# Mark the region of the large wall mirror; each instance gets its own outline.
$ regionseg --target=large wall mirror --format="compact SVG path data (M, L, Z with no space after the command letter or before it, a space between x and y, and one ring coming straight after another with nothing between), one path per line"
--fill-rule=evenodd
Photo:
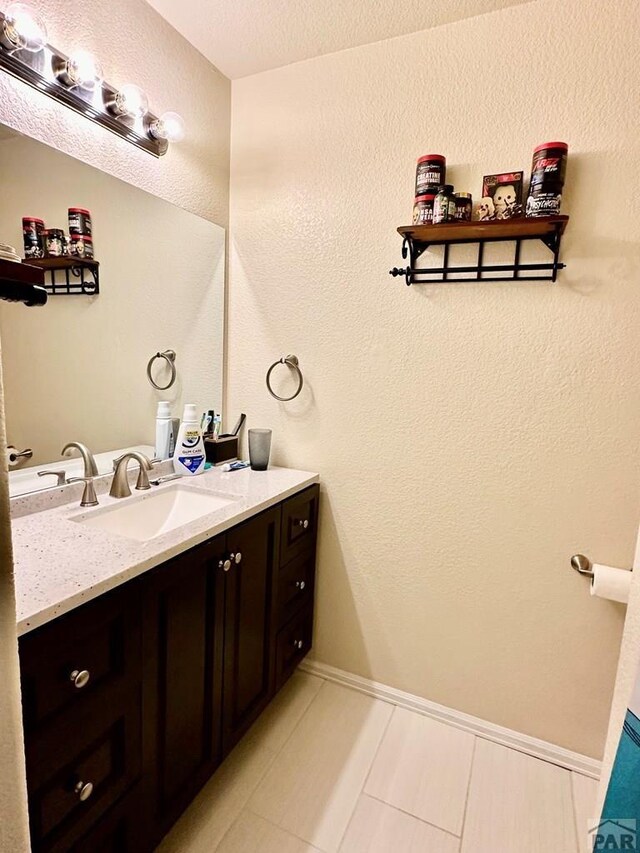
M225 229L31 139L0 126L0 169L2 192L0 211L0 243L11 246L24 258L22 217L43 219L47 228L68 231L68 208L87 208L91 213L95 259L99 262L99 295L52 295L42 309L0 302L0 330L8 444L33 453L9 468L10 492L15 495L55 485L55 477L37 475L44 469L66 470L69 477L81 473L80 461L61 457L62 446L74 440L86 444L97 457L101 473L112 469L113 452L133 447L154 448L157 402L170 401L173 417L181 417L184 403L195 403L200 410L221 412L223 395ZM157 391L148 381L147 366L151 356L170 350L175 352L176 381L168 391ZM156 359L151 375L160 386L171 379L170 364L163 359Z

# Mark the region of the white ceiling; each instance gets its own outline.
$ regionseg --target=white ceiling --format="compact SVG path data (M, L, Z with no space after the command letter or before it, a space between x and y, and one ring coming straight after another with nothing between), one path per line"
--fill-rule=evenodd
M503 8L527 3L532 0L187 0L147 0L151 5L217 67L222 73L231 78L238 78L313 57L426 29Z

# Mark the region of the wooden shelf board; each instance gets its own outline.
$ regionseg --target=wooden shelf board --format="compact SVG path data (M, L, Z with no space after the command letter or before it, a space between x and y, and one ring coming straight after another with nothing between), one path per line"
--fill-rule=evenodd
M473 242L483 240L515 240L519 238L530 238L550 236L554 234L563 234L569 218L566 214L548 217L528 218L523 217L509 220L501 220L445 223L436 225L422 225L402 226L397 229L399 234L416 242L431 244L440 243Z
M70 269L74 267L82 266L86 268L99 269L99 262L95 260L76 257L59 257L57 258L32 259L29 263L44 270L59 270Z

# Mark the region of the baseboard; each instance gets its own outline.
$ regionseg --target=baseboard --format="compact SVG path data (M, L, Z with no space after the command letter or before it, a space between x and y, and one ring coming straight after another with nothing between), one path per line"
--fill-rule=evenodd
M301 663L299 668L306 672L351 688L371 696L401 707L420 713L478 736L595 779L599 779L601 770L601 761L568 750L556 745L506 728L374 681L325 664L310 660L306 660Z

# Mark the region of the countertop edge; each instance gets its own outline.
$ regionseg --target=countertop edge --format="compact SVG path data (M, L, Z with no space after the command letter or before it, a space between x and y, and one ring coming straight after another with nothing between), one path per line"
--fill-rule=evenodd
M248 508L244 508L234 515L193 536L186 536L184 540L151 557L131 566L80 591L67 597L61 601L30 614L17 621L17 636L21 637L39 628L57 618L140 576L148 571L230 529L315 484L320 482L320 474L310 473L308 477L276 494L265 499Z

